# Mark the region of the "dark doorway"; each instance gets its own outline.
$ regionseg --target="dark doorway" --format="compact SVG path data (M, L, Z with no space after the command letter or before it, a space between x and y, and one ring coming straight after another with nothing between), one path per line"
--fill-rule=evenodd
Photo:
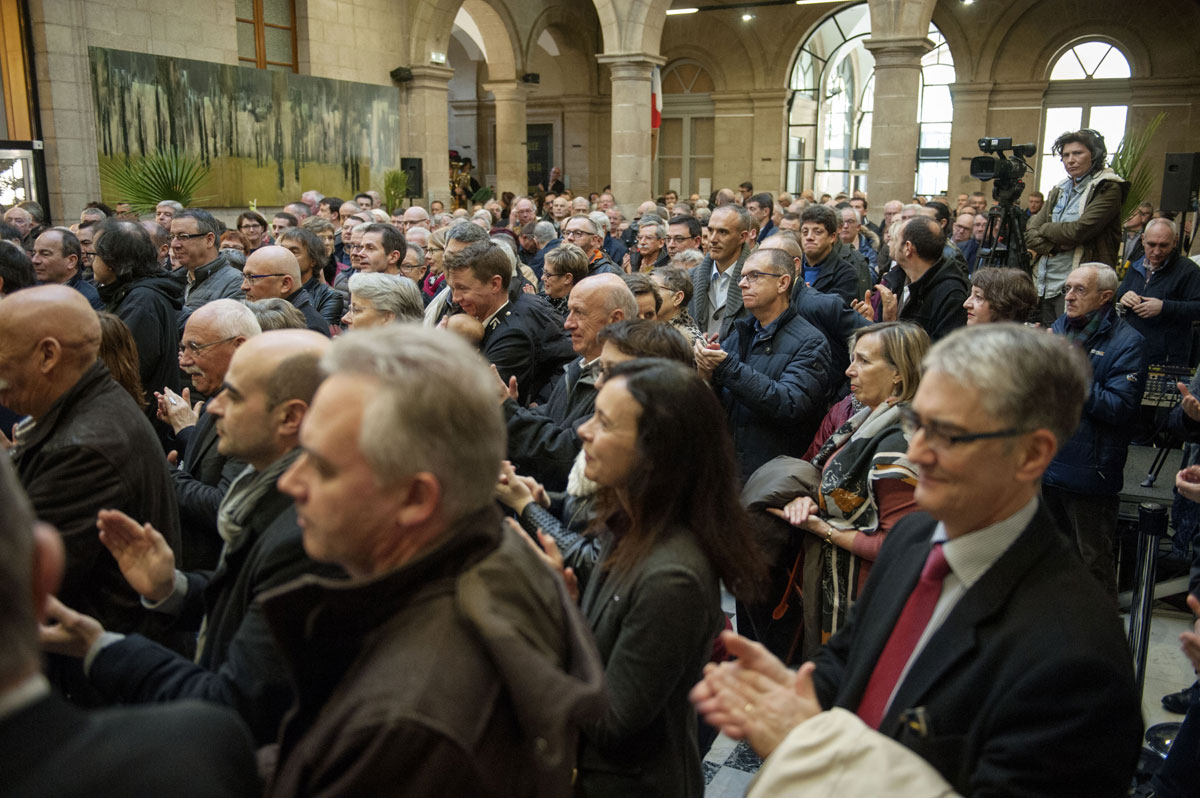
M538 124L536 125L527 125L527 145L528 183L531 191L540 185L544 187L548 185L549 175L552 166L553 150L553 124Z

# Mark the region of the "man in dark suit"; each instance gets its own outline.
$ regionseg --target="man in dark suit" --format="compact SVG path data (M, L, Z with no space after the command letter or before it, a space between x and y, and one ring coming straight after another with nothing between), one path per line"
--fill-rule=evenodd
M251 740L236 716L226 709L191 702L167 707L116 709L85 713L55 695L39 670L37 625L63 574L64 552L62 541L48 524L35 525L32 510L6 457L0 459L0 545L0 685L0 771L3 775L3 794L9 798L42 798L46 796L183 796L255 796L259 794Z
M857 713L862 723L903 744L932 765L959 795L970 796L1125 796L1136 763L1141 729L1140 708L1121 625L1103 592L1039 502L1040 477L1077 424L1087 390L1089 371L1084 355L1060 339L1012 325L984 325L951 334L926 357L926 373L904 422L911 435L908 456L920 469L915 499L924 510L905 519L894 528L848 621L813 661L791 673L762 648L729 634L726 645L740 662L715 668L692 694L707 718L735 737L747 737L760 754L772 754L791 729L831 707ZM786 746L776 754L784 759L803 754Z
M569 339L562 326L562 318L544 299L522 292L514 297L509 290L513 277L513 263L502 247L491 241L481 241L453 254L448 249L444 267L453 302L464 312L478 320L485 327L480 349L485 358L494 365L506 384L515 376L520 391L519 400L522 405L547 391L550 382L562 374L562 367L575 357Z
M155 394L159 418L172 425L182 459L172 473L179 505L183 550L180 566L183 571L215 568L223 544L217 530L217 510L230 484L247 465L242 459L220 454L214 416L209 415L205 402L197 412L191 405L192 396L186 388L180 396L164 386L163 391ZM215 396L220 390L233 353L249 338L262 332L252 311L245 304L229 299L219 299L202 306L187 320L179 351L179 367L190 377L193 389L205 398Z

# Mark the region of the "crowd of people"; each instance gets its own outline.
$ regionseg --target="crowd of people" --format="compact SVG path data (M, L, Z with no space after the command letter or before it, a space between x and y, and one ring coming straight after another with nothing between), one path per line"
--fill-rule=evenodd
M92 202L70 226L49 226L36 202L8 208L0 229L0 424L10 456L1 466L0 719L6 794L702 796L702 757L718 732L747 741L766 760L751 795L824 794L818 785L856 785L855 794L1121 796L1130 791L1141 735L1140 702L1116 604L1114 549L1124 468L1150 366L1190 364L1192 323L1200 319L1200 276L1171 217L1146 207L1120 218L1128 183L1107 167L1103 139L1084 129L1058 139L1066 179L1027 202L1028 269L992 266L994 214L984 193L885 202L874 221L866 194L768 194L746 183L705 198L666 192L626 219L612 193L541 192L448 211L440 201L387 210L372 191L346 201L311 190L270 218L245 210L229 229L210 212L164 199L145 221L130 207ZM1174 751L1143 794L1192 795L1200 734L1195 685L1163 700L1187 716ZM1200 379L1185 387L1170 424L1184 439L1200 439ZM1180 495L1200 500L1200 466L1179 473ZM1183 651L1200 668L1200 626Z

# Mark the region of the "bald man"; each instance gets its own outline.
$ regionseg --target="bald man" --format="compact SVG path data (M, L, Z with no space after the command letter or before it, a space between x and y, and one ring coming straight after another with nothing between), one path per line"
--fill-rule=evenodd
M216 418L219 451L248 464L221 502L217 523L226 547L215 571L184 572L176 569L179 554L154 529L146 530L143 517L107 510L100 517L101 541L121 565L129 583L153 608L152 615L179 618L178 623L201 631L194 662L140 636L105 635L105 625L66 606L51 607L50 616L61 623L55 635L43 637L57 652L85 659L89 681L108 700L122 703L157 702L190 698L231 706L243 715L260 745L273 741L280 722L293 694L258 600L262 594L306 574L340 577L339 568L317 565L305 553L292 499L276 489L277 478L299 457L298 431L322 377L319 361L331 342L309 330L278 330L252 337L234 352L219 393L209 401L208 413Z
M142 609L137 594L127 585L114 559L103 550L97 536L96 515L101 508L117 508L156 525L171 546L181 545L175 493L160 444L148 420L126 390L116 383L98 357L101 334L98 317L81 293L62 284L21 290L0 302L0 403L32 419L18 426L12 455L21 481L29 495L38 518L57 527L67 548L65 574L59 596L116 630L161 636L168 624Z
M329 336L329 325L320 314L308 293L304 288L299 264L293 253L281 246L265 246L256 250L248 257L242 272L243 279L241 288L247 300L254 301L272 298L279 298L288 301L304 315L308 329Z

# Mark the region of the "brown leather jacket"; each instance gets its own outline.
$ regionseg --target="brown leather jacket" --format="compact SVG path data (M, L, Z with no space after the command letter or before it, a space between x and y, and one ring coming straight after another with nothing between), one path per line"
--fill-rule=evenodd
M281 727L277 764L266 794L273 796L570 796L579 724L596 719L604 711L602 667L585 623L560 580L541 563L518 533L500 525L496 510L489 508L463 520L432 549L396 571L369 581L336 582L307 576L264 597L264 608L297 688L298 700Z

